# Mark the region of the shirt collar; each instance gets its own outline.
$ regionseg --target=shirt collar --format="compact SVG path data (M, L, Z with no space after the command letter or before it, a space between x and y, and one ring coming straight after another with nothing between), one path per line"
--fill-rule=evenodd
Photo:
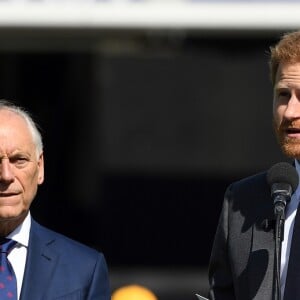
M299 176L299 183L300 181L300 162L297 160L295 160L295 167L297 172ZM300 184L298 184L298 186L295 192L299 197L300 194Z
M23 246L28 247L29 241L29 236L31 224L31 217L30 212L29 212L23 222L12 232L6 237L9 238L15 241Z
M298 186L296 190L292 195L291 200L287 207L286 216L287 217L289 217L291 215L296 211L299 204L300 196L300 184L298 184ZM300 164L298 160L295 160L295 166L296 170L299 175L299 181L300 179Z

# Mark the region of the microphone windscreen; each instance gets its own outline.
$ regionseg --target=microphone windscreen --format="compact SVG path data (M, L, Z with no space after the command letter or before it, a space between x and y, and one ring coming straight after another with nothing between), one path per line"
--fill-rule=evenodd
M292 192L294 192L297 188L299 181L299 177L297 172L295 168L290 164L285 162L281 162L272 166L269 170L267 174L267 180L269 185L271 186L275 183L284 183L289 184L292 188Z

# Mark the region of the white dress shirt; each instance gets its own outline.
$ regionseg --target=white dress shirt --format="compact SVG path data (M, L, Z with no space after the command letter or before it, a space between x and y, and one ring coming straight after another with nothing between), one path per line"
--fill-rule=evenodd
M295 218L300 198L300 184L299 184L294 194L292 195L291 200L287 207L286 212L286 218L284 228L284 239L282 243L281 262L281 294L284 295L284 291L286 280L288 264L292 238L293 231ZM299 163L296 159L295 162L295 166L300 178L300 167Z
M31 222L31 217L29 212L22 224L17 227L14 231L7 236L7 238L11 239L17 242L16 246L12 250L9 254L8 258L14 270L16 276L17 284L17 295L20 300L20 296L23 279L26 261L27 255L27 250L29 241L29 237Z

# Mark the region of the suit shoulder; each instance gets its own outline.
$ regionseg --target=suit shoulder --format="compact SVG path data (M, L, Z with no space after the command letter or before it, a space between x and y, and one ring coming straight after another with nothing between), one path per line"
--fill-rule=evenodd
M32 220L32 228L33 234L38 235L39 239L44 239L49 246L53 243L57 249L63 249L67 254L69 252L71 256L78 255L83 255L95 257L103 254L97 250L84 244L77 241L66 236L62 234L47 228L43 226Z
M242 179L238 181L232 183L228 188L225 194L226 203L227 202L232 204L230 204L234 212L240 212L244 215L250 212L257 213L257 209L259 206L259 211L272 212L272 204L269 185L268 185L266 176L267 172L265 171Z
M236 191L234 192L243 191L253 191L257 192L260 188L264 190L269 187L268 186L266 175L268 173L265 171L244 178L235 182L234 182L230 185L230 189L232 189Z

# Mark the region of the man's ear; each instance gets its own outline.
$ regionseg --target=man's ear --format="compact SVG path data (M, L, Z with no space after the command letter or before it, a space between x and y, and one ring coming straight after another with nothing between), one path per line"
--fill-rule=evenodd
M39 185L43 183L44 179L44 158L43 153L41 153L38 160L38 183Z

